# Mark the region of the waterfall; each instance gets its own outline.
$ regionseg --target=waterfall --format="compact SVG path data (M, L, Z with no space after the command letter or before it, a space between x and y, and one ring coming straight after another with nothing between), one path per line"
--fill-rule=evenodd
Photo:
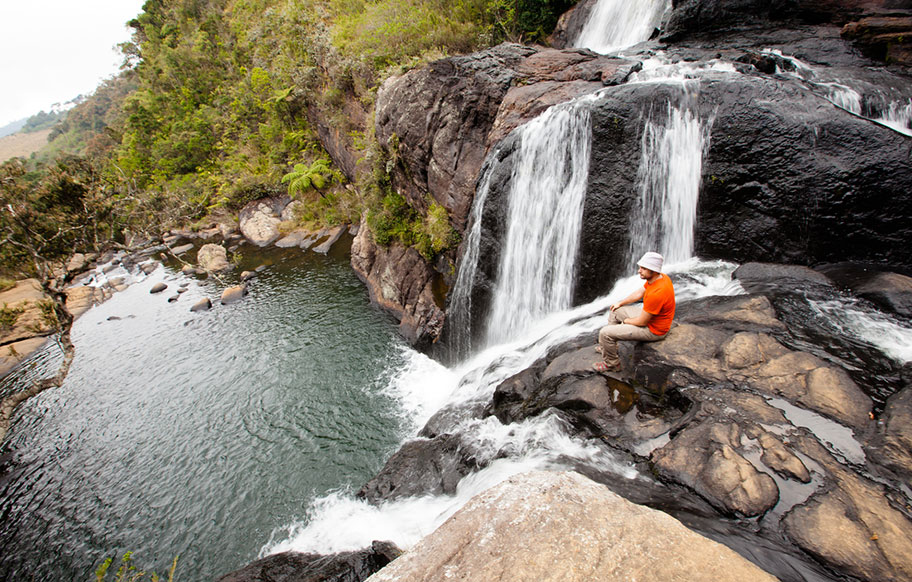
M638 201L631 219L630 256L634 262L646 251L657 251L664 256L667 264L682 262L693 256L697 201L700 187L703 157L709 146L709 133L699 118L686 107L674 106L668 102L664 126L648 119L643 132L640 164L637 177Z
M567 104L553 107L518 130L520 143L515 154L508 195L507 226L491 308L487 321L487 340L489 344L501 342L515 336L526 329L530 323L552 312L568 308L571 302L583 206L587 184L590 152L590 124L589 99L584 98Z
M598 0L589 17L574 44L578 48L586 48L602 54L611 53L649 39L655 29L660 25L665 11L670 8L671 0Z
M492 171L496 164L496 152L489 156L490 163L483 167L469 219L469 230L464 243L464 250L451 296L448 313L449 327L451 331L451 348L457 357L466 357L471 350L472 327L471 311L472 307L472 291L477 270L482 230L482 217L490 187Z
M876 121L908 136L912 136L912 99L908 99L905 103L895 101L890 103L881 116L874 121Z

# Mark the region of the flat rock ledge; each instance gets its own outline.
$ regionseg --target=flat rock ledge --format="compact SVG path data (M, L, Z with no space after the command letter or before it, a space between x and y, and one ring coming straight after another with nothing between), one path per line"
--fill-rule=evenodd
M532 472L513 477L475 497L441 526L398 559L369 578L370 582L420 582L447 579L471 580L475 582L516 581L540 582L553 581L569 582L650 580L727 581L770 581L776 579L728 548L693 532L669 515L631 502L577 473Z

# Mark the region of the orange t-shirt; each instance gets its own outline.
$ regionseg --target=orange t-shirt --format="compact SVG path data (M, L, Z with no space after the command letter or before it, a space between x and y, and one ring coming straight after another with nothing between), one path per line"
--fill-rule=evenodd
M673 285L668 275L662 274L659 279L652 283L646 282L643 300L643 311L654 315L648 324L649 329L653 334L664 335L669 331L675 314L675 298Z

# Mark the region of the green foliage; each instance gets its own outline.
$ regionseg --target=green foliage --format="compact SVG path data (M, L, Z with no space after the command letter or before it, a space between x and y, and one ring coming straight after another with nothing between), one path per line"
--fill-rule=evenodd
M41 313L42 319L47 327L54 328L59 328L59 321L56 310L56 303L50 299L46 299L37 302L37 305Z
M41 110L39 113L28 118L21 131L25 133L30 133L40 131L51 127L60 120L66 117L66 112L54 112L48 113Z
M21 160L15 159L0 164L0 270L8 274L40 275L41 265L63 258L77 249L93 250L101 244L118 238L122 225L118 217L113 211L117 198L117 193L112 184L104 179L86 159L66 155L36 176L27 173Z
M137 570L132 561L132 552L126 552L120 561L119 567L115 573L112 582L135 582L146 576L146 572ZM96 570L96 582L105 582L108 571L114 562L114 558L109 556ZM166 578L167 582L173 582L179 556L175 556ZM158 582L162 579L155 573L151 571L149 579L153 582Z
M334 182L342 182L342 175L332 168L330 160L324 156L313 161L309 166L303 163L295 164L293 171L284 175L281 181L288 184L288 194L294 197L303 194L312 189L319 191L324 189Z

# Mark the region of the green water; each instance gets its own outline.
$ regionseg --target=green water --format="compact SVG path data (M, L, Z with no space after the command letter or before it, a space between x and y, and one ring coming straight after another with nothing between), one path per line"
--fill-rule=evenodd
M241 265L225 282L236 283L239 271L267 264L242 302L192 314L188 308L202 296L218 297L222 283L180 275L177 264L161 269L82 316L72 330L77 355L64 387L44 392L20 407L0 454L0 580L94 580L93 570L108 556L133 550L137 566L162 573L179 554L178 581L210 580L254 560L273 530L302 517L313 498L338 488L357 488L375 473L404 436L397 400L384 392L388 377L404 359L406 350L395 334L394 322L369 304L367 292L350 269L344 247L328 257L298 251L264 251L244 246ZM36 355L37 368L53 366L56 351L51 347ZM190 281L189 289L174 304L167 301L180 283ZM151 295L148 290L159 280L170 286L163 294ZM8 382L3 391L17 389Z

